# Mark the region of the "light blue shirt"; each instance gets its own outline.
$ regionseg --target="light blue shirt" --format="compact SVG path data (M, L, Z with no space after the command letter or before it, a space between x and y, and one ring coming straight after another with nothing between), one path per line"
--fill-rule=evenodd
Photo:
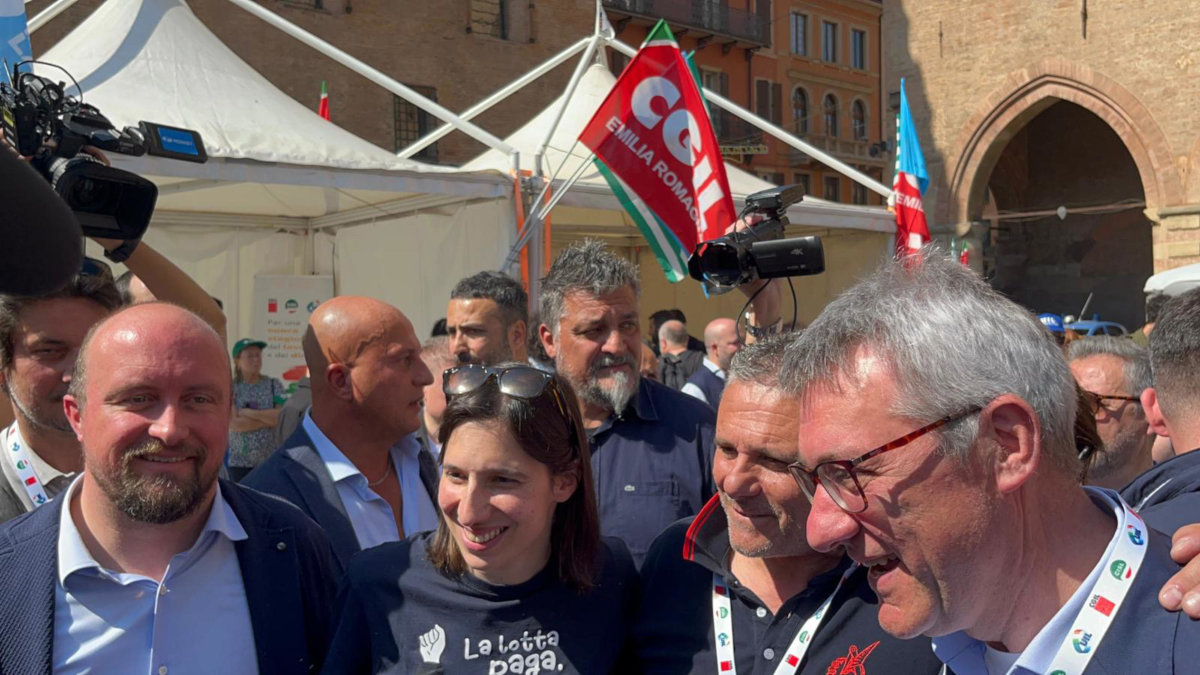
M306 412L302 425L330 474L362 549L400 540L400 535L391 506L368 486L368 480L316 425L310 414ZM406 535L437 528L438 513L420 478L418 456L422 448L416 432L405 437L390 449L392 464L399 480L402 502L402 525Z
M1117 528L1104 553L1089 575L1066 603L1038 633L1024 651L1017 655L998 651L960 631L932 639L934 653L958 675L1041 675L1047 671L1062 644L1068 637L1074 621L1084 606L1114 550L1122 532ZM1084 487L1097 505L1111 509L1119 519L1123 516L1118 494L1111 490L1089 487Z
M87 549L68 508L81 482L78 477L67 490L61 510L57 548L58 566L54 613L53 669L55 673L144 673L150 675L169 675L195 673L257 673L257 660L251 619L234 542L248 539L245 531L218 489L208 518L193 547L172 557L161 582L139 574L115 572L102 567Z

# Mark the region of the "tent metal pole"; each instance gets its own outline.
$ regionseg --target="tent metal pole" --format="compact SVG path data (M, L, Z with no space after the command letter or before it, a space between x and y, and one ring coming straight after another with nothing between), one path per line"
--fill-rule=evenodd
M595 155L590 155L575 171L559 190L545 207L541 207L541 202L554 179L548 180L545 187L531 206L531 216L527 218L526 225L521 236L510 250L502 269L509 269L517 260L521 250L528 242L536 230L540 231L545 218L567 192L580 178L591 162L591 158Z
M803 152L818 161L849 177L856 182L887 198L891 198L892 190L873 178L804 141L776 125L754 114L735 103L712 91L705 89L703 93L706 99L743 120L763 130L794 148ZM609 45L630 57L634 57L638 51L618 40L605 38Z
M59 14L72 6L76 4L77 0L55 0L57 1L48 6L38 14L28 21L27 30L31 34L43 25L51 20Z
M423 96L406 86L349 54L249 0L228 0L231 2L306 45L324 54L344 66L354 71L409 102L452 125L486 146L510 155L516 152L514 148L492 134Z
M508 84L488 97L480 101L461 113L460 117L465 120L470 120L489 109L532 82L555 68L586 47L591 38L581 38L577 43L560 52L524 75ZM445 124L437 129L397 152L398 157L409 158L453 131L454 125Z
M541 175L541 162L557 128L570 102L586 69L590 63L600 41L605 38L597 34L590 37L586 49L570 79L564 92L561 104L558 108L553 121L547 130L544 139L539 145L535 154L534 169L537 175Z

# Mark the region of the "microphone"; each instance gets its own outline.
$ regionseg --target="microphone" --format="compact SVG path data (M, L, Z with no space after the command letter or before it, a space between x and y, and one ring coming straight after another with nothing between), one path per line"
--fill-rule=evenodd
M80 269L83 257L82 230L75 216L46 180L9 148L0 147L0 232L0 293L19 295L37 295L54 291L68 282Z

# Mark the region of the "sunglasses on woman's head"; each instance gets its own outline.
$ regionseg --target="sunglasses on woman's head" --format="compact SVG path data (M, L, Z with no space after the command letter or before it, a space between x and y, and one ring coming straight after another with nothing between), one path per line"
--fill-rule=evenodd
M520 365L497 367L471 364L449 368L443 372L443 390L448 398L474 391L492 378L496 379L499 391L505 395L528 400L534 399L542 395L549 386L560 412L566 420L571 420L557 386L551 386L554 381L552 375L531 366Z

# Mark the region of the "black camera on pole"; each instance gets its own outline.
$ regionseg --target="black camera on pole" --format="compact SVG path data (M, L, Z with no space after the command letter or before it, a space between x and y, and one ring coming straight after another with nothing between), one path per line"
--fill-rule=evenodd
M768 189L748 196L742 214L761 213L765 219L747 229L699 244L688 261L689 276L711 285L716 290L726 290L754 280L819 274L825 270L822 244L818 236L810 236L782 239L788 222L786 214L788 208L804 198L804 187L799 184Z
M133 173L108 166L86 150L85 145L101 151L136 156L147 154L200 163L208 160L198 132L145 122L119 130L96 108L65 92L65 85L20 69L23 63L14 67L9 78L0 81L0 126L7 141L43 175L76 216L84 235L130 241L139 240L148 228L157 197L157 187L151 182Z

